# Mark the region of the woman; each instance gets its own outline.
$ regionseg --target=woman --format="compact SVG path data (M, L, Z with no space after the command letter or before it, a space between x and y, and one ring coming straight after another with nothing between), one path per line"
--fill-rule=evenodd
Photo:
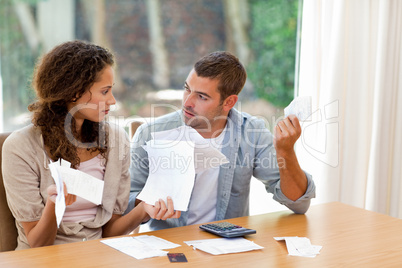
M124 130L107 123L103 120L110 110L110 106L116 102L112 93L114 83L113 56L109 51L101 47L79 41L71 41L59 45L45 55L37 65L34 73L33 84L38 100L27 108L33 113L32 124L11 134L4 143L3 152L3 175L9 206L16 220L18 232L18 249L65 243L126 234L151 217L158 219L165 219L169 217L180 217L180 212L174 212L171 198L166 206L162 200L153 206L141 203L127 215L122 216L127 206L130 187L129 165L130 161L129 141ZM69 161L72 167L104 181L104 188L101 205L96 205L77 196L69 194L64 184L65 201L67 206L61 224L57 227L55 212L56 188L49 167L49 163L63 159Z

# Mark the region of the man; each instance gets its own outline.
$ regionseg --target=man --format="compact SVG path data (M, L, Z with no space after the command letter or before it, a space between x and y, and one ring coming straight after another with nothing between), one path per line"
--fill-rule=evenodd
M235 56L227 52L214 52L200 59L194 66L184 84L183 106L181 110L161 117L149 124L143 124L137 131L133 139L131 154L132 160L130 169L131 175L131 191L128 211L132 209L137 195L143 188L148 176L148 161L147 154L141 146L151 139L151 133L177 128L184 124L193 128L206 140L210 142L226 156L230 162L219 167L208 169L197 174L188 209L178 219L156 220L165 219L175 212L166 209L152 218L149 227L153 230L201 223L249 215L249 198L250 182L252 175L263 182L268 192L273 193L273 198L296 213L305 213L309 207L311 198L315 197L315 186L310 175L302 171L298 163L294 149L294 144L301 134L301 129L298 119L292 115L279 122L274 131L274 137L266 128L263 121L244 113L241 113L234 108L247 77L245 69Z

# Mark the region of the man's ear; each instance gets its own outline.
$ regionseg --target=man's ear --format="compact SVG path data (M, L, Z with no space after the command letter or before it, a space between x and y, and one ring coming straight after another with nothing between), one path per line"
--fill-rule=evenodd
M238 100L238 95L231 95L229 96L224 100L223 105L223 109L224 111L228 111L233 108L236 103Z

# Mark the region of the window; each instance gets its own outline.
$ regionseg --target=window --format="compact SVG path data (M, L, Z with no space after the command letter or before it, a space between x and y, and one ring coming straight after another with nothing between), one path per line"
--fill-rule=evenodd
M244 89L240 95L240 109L255 115L264 116L271 125L282 113L282 108L288 104L293 97L295 67L297 19L299 0L251 0L223 1L207 0L194 1L176 0L163 1L155 0L122 0L116 1L94 0L0 0L0 60L2 103L1 131L12 131L30 122L30 115L27 110L27 105L34 100L35 95L30 85L34 64L39 56L57 44L72 39L86 40L108 47L115 53L117 62L115 96L119 104L110 116L126 118L135 115L144 117L163 114L171 111L172 107L180 108L181 87L196 60L207 53L218 50L228 50L238 56L248 70L248 80ZM171 98L164 98L162 93L169 89L175 90L176 95L168 93ZM162 105L150 107L154 103L169 103L169 107Z

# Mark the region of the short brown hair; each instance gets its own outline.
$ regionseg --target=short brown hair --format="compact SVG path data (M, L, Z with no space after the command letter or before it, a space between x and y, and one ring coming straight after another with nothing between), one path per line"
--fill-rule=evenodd
M194 68L197 76L204 77L212 79L219 79L218 89L220 93L222 103L229 95L238 95L241 91L246 81L247 75L246 70L237 57L230 53L225 51L217 51L209 54L203 57L195 63Z

